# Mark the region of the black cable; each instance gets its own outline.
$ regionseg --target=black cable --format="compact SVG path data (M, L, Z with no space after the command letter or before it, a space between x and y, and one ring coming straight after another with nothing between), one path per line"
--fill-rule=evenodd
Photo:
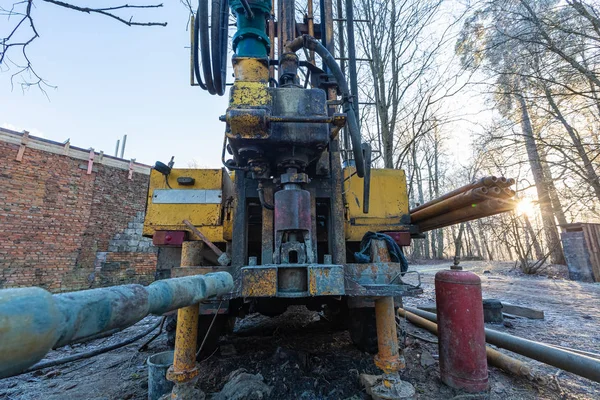
M79 360L89 358L123 347L136 341L147 335L161 325L162 319L147 330L135 336L114 344L90 351L73 355L58 359L39 363L26 370L17 375L27 373L46 368L52 367Z

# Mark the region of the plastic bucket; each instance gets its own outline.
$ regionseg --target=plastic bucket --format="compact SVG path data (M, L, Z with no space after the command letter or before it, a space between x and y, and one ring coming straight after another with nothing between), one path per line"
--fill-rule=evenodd
M166 375L168 368L173 364L174 353L172 350L151 355L147 360L148 368L148 400L159 400L164 395L170 393L173 387L174 383L167 380Z

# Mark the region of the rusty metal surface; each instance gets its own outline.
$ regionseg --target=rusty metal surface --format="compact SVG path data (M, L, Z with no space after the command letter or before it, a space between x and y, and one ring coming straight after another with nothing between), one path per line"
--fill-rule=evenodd
M198 370L196 366L196 350L198 331L199 309L199 305L195 304L178 310L175 347L173 364L167 372L167 379L176 383L183 383L189 381L198 375Z
M345 295L344 269L342 265L307 264L303 265L292 264L284 265L274 265L253 266L242 267L242 296L247 297L283 297L336 296Z
M395 318L394 299L390 296L375 299L375 306L376 322L378 345L378 352L374 359L376 366L384 372L384 381L385 375L397 373L400 369L405 368L405 363L404 358L399 349ZM372 262L390 262L390 257L386 242L382 240L371 240L371 258Z
M375 306L378 348L378 352L374 359L375 364L379 368L386 374L396 372L406 367L404 358L399 351L396 327L394 303L393 297L383 297L375 300Z
M245 267L241 269L242 275L242 297L275 297L277 294L277 267Z
M208 297L225 295L233 290L233 277L225 271L207 275L168 279L157 281L146 287L139 285L126 285L53 295L41 288L9 289L0 290L0 331L2 335L0 342L0 378L13 375L36 363L52 348L58 347L117 328L124 328L132 325L149 314L161 315L172 310L198 303Z
M262 264L270 264L273 262L274 230L274 211L264 207L262 209L262 219L261 258ZM273 186L270 184L266 184L263 189L264 199L268 204L273 204Z
M339 139L331 139L330 144L330 151L329 155L331 174L331 201L330 205L331 213L331 225L328 232L329 244L329 254L332 254L334 264L341 264L346 263L346 247L345 238L346 234L344 220L344 200L342 192L342 185L343 179L342 172L339 149Z
M311 296L325 296L329 295L333 296L345 294L344 270L342 266L336 265L320 265L316 266L308 266L308 282L309 280L308 291Z

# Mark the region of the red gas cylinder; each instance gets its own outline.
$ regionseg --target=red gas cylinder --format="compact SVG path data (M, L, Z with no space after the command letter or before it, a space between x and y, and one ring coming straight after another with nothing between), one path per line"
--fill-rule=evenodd
M457 270L445 270L437 273L435 277L435 284L439 346L440 375L443 382L451 387L474 393L484 391L488 388L488 376L481 285L480 278L475 274L467 271Z

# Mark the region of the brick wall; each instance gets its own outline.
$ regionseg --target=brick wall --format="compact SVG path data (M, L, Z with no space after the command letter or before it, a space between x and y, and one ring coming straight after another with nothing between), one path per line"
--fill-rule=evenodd
M102 164L100 154L91 174L87 174L88 161L80 159L87 151L80 149L65 149L70 155L59 154L60 144L38 139L30 139L21 162L15 160L20 144L14 143L13 136L20 140L20 134L3 130L0 139L0 234L0 288L31 286L41 286L53 292L67 291L125 283L149 283L154 279L156 252L149 239L141 237L149 175L139 164L129 180L129 161L113 159L109 160L112 166Z

